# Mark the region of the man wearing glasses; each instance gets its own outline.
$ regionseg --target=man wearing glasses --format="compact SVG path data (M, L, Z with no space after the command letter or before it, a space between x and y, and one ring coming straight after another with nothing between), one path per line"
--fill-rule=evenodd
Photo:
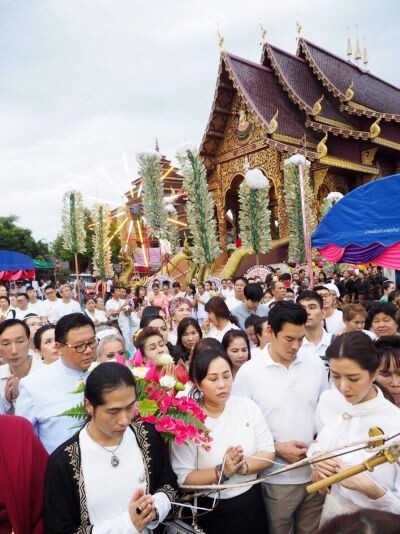
M61 318L56 325L55 332L56 347L60 354L60 358L55 362L49 365L45 365L35 373L22 379L20 383L20 393L17 400L15 413L31 421L37 435L49 454L76 432L76 419L59 415L65 411L74 407L82 401L83 393L73 393L81 382L85 382L90 366L96 358L96 349L98 342L92 321L85 315L81 313L71 313Z

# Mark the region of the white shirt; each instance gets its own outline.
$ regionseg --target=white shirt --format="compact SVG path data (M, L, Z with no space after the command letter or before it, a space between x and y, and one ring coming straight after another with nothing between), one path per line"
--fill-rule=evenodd
M232 289L227 288L225 289L221 289L220 294L221 292L222 297L227 301L230 299L234 298L235 294L233 287Z
M229 446L242 445L245 457L252 455L259 451L268 452L275 452L271 433L260 410L256 404L249 399L232 396L227 400L224 410L218 418L206 417L205 425L209 428L212 439L211 449L208 453L200 446L196 446L191 442L180 447L171 441L171 464L178 478L178 483L182 485L189 473L196 469L207 469L223 462L224 454ZM248 487L224 490L220 494L220 498L225 499L237 496L249 489ZM229 483L248 482L257 478L257 474L243 475L235 474L229 479Z
M71 300L70 302L66 303L61 299L59 299L55 308L55 312L56 318L57 321L64 316L73 313L82 312L80 305L78 302L72 299Z
M58 302L62 300L63 299L57 298L58 299L54 300L45 299L42 304L43 308L43 316L48 318L48 322L56 322L58 318L57 312L57 308Z
M80 380L86 380L88 372L80 372L66 367L61 358L50 365L43 365L41 369L24 378L20 382L20 393L17 399L15 413L28 419L32 424L37 435L46 449L50 453L61 444L68 439L76 432L79 421L71 417L59 416L63 412L79 404L83 399L83 393L72 393L76 388Z
M230 311L242 304L243 304L243 300L239 300L234 296L226 300L226 304L229 310Z
M148 490L146 483L145 468L141 452L134 433L129 427L125 432L121 443L115 453L121 463L116 468L111 465L111 454L89 437L85 426L79 433L79 442L81 454L81 462L90 523L93 527L93 534L134 534L138 533L130 518L128 508L134 492L138 489L143 489L146 494ZM158 492L153 495L161 521L166 517L171 507L170 501L164 493ZM155 528L159 522L152 522L150 527ZM150 531L146 528L140 532L144 534ZM116 450L114 446L106 449Z
M333 333L341 329L345 328L346 325L343 321L343 314L340 310L336 309L335 308L333 313L330 317L326 317L325 320L326 329L328 333Z
M37 300L35 303L31 303L31 302L28 303L28 307L29 313L34 313L41 317L43 317L45 316L44 312L43 305L42 301Z
M124 303L125 305L125 300L121 299L117 299L111 298L105 303L105 308L106 312L112 312L116 310L119 310ZM116 314L110 316L110 320L118 320L118 314Z
M236 376L233 387L234 394L251 398L259 406L272 433L274 441L283 442L294 440L302 441L309 445L313 440L315 432L314 415L320 394L328 387L327 374L321 359L308 355L297 355L295 360L288 368L272 359L268 349L263 359L259 357L249 360L239 370ZM271 477L264 482L275 484L301 484L309 481L311 472L309 466ZM275 471L282 466L274 465L264 473ZM278 462L287 463L279 457Z
M95 309L94 314L91 314L86 308L84 312L93 322L96 320L100 322L101 323L105 323L108 321L105 315L105 312L101 310Z
M19 309L21 308L15 308L16 313L15 316L16 319L23 320L27 314L32 313L30 309L28 308L24 310Z
M216 326L212 325L209 329L204 335L207 337L214 338L221 342L226 332L227 332L233 329L234 330L239 330L239 327L229 321L228 321L227 325L221 330L218 330Z
M197 301L197 318L200 319L207 319L208 315L206 311L205 310L205 304L209 301L211 297L209 293L210 292L205 291L202 295L198 294L198 298L199 298L204 302L202 303L201 303Z
M16 398L10 403L5 397L5 389L7 380L11 375L10 369L8 364L0 365L0 404L3 408L3 413L13 414L15 410ZM41 360L34 357L30 355L32 359L31 367L27 376L41 368L44 365Z
M331 389L323 393L317 407L316 418L316 423L320 430L316 442L311 445L308 451L308 457L317 452L322 452L368 437L369 428L376 427L381 428L385 434L392 435L398 433L400 428L400 410L393 404L384 398L381 390L377 388L377 396L369 401L353 405L349 403L337 389ZM400 468L395 464L385 463L378 467L372 472L365 473L386 491L386 495L373 501L359 492L345 488L340 484L334 484L331 488L332 494L349 501L358 508L372 508L400 514ZM359 450L340 457L346 464L355 465L362 463L373 454L373 450ZM342 513L339 508L337 514Z
M324 328L320 342L316 345L310 341L305 337L301 346L298 352L299 355L307 354L311 355L315 357L319 357L323 362L326 368L329 368L329 365L325 355L327 349L331 342L332 337L332 333L328 333Z

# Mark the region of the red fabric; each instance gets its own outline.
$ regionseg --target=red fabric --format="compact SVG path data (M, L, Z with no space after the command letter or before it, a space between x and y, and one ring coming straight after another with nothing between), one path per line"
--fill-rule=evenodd
M5 415L0 415L0 482L2 486L2 496L15 534L43 534L42 510L43 506L44 478L48 455L34 432L31 424L22 417Z
M15 281L21 279L34 279L35 277L35 271L36 270L33 269L29 270L7 271L0 271L0 280Z

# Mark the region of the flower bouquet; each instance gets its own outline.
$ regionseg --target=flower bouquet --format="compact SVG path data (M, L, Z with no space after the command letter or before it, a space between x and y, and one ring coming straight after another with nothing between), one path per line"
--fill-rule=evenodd
M131 367L132 360L126 361L122 358L117 359L118 363L130 366L136 381L136 396L137 400L135 417L154 425L166 442L173 441L180 446L190 441L206 450L210 450L211 437L205 423L206 416L196 401L186 396L177 396L178 393L184 391L185 385L189 380L186 371L179 365L174 365L172 357L168 354L161 354L156 366L149 364L145 367L141 365ZM87 416L82 402L59 415L68 416L82 420ZM72 393L82 393L84 389L84 383L80 382ZM96 362L93 367L97 366Z

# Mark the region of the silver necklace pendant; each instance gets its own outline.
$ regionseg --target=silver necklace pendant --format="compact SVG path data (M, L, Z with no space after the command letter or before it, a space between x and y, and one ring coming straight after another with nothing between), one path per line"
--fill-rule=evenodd
M119 465L120 461L118 457L114 454L113 454L111 458L111 464L113 467L117 467Z

